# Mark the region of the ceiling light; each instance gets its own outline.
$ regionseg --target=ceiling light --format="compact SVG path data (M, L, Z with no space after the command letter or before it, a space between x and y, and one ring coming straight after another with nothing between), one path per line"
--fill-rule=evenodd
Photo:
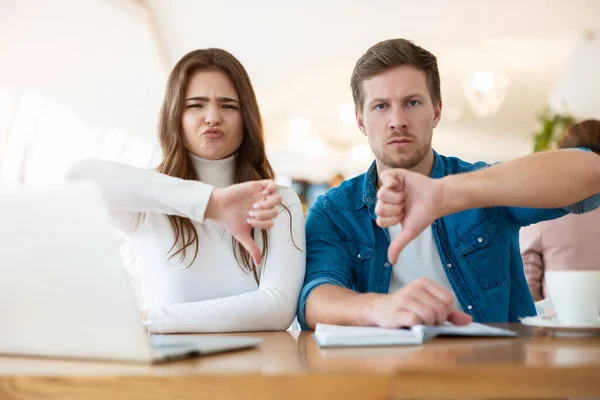
M495 81L494 76L492 72L486 71L478 71L473 74L473 86L475 90L481 93L487 93L491 91L495 85Z
M493 116L499 109L504 100L508 90L509 82L507 75L501 71L495 70L485 70L475 72L466 78L463 83L463 91L468 102L475 114L480 117L485 118Z

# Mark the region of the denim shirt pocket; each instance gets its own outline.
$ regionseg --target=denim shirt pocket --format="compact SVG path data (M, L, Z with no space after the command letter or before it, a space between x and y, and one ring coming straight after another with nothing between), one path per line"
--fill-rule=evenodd
M494 224L492 218L477 222L473 227L471 227L459 242L457 247L457 251L468 267L474 278L478 281L482 288L489 289L496 287L503 283L509 276L509 266L510 258L508 242L506 235Z
M350 240L349 248L352 253L352 264L356 285L355 289L360 292L364 292L368 291L368 284L371 271L371 266L373 255L374 245L369 243L357 242L354 240Z

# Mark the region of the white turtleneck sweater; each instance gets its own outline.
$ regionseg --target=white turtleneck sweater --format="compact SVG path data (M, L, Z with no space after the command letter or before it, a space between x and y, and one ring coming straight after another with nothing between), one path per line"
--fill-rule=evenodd
M114 162L95 160L80 161L72 166L66 175L69 180L91 180L100 188L116 227L129 236L139 268L144 308L149 309L150 333L261 331L287 329L294 319L299 295L305 272L305 248L304 215L298 196L289 188L281 189L283 204L288 206L290 213L284 210L275 219L273 228L268 231L269 250L258 271L261 284L257 284L252 273L242 270L234 255L231 235L213 221L204 219L205 210L213 187L226 187L233 183L234 156L221 160L213 161L202 159L190 153L190 158L202 182L180 179ZM187 247L186 259L181 262L179 255L169 259L175 238L167 215L183 216L194 221L198 233L199 245L197 257L193 263L194 246ZM258 246L262 249L262 236L258 230L254 236ZM293 221L290 232L290 214Z

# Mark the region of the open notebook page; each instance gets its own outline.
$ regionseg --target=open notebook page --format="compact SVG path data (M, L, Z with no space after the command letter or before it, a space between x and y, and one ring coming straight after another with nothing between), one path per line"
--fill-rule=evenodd
M317 324L314 337L318 344L323 347L340 346L380 346L403 345L419 345L436 336L469 336L473 337L482 336L501 336L508 337L517 335L512 331L476 323L463 326L456 326L452 325L438 326L419 325L404 329L391 329L372 327L343 326L323 324Z

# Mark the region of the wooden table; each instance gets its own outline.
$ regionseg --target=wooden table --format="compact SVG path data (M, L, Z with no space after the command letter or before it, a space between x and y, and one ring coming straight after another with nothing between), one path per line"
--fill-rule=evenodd
M440 338L417 347L398 347L335 349L320 349L313 340L311 332L277 332L252 334L263 338L263 343L259 348L153 366L112 363L9 357L0 357L0 399L186 399L236 399L249 398L272 399L333 399L386 399L419 398L436 399L563 398L600 397L600 338L555 338L541 331L527 329L517 324L509 326L524 335L515 339L470 339Z

